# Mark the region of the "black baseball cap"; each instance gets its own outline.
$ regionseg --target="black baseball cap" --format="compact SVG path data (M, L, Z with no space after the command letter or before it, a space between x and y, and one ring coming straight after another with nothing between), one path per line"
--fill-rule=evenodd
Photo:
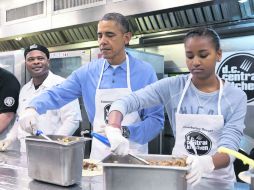
M46 54L46 55L49 60L49 50L45 47L41 45L37 44L34 44L30 46L25 49L24 54L25 59L26 57L26 56L30 51L37 50L41 51Z

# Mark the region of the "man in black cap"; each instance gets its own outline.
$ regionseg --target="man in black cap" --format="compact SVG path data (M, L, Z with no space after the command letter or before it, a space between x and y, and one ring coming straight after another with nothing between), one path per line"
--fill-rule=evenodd
M38 50L42 52L46 55L47 59L49 59L49 52L47 48L41 45L37 44L34 44L30 46L25 49L24 53L25 59L27 55L30 51L37 50Z
M49 57L49 52L47 48L41 45L35 44L25 49L24 53L25 59L26 67L32 78L27 84L23 86L20 92L19 103L17 114L19 115L33 98L37 96L53 86L60 84L63 80L65 79L61 77L56 75L49 71L49 66L50 62ZM38 117L38 126L45 134L64 135L68 136L73 134L79 126L79 122L81 121L81 116L79 104L77 99L59 109L54 110L50 110L43 114ZM21 143L21 151L24 152L25 150L24 138L22 137L29 135L29 134L19 129L17 121L12 130L8 133L7 137L4 141L0 141L0 151L4 151L12 142L19 138Z

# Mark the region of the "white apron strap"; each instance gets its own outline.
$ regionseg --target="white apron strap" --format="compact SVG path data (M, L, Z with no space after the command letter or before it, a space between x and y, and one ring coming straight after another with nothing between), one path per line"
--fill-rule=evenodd
M189 86L191 82L192 75L190 74L183 90L183 92L181 96L180 100L178 104L176 113L179 113L180 112L180 108L184 97ZM222 81L217 74L218 81L219 79L220 87L219 91L218 106L218 115L222 115L221 110L221 100L223 92L223 85Z
M99 89L102 77L104 71L104 67L106 62L105 58L102 66L102 68L99 79L97 86L96 90L97 89Z
M219 79L220 87L219 93L218 106L218 115L222 115L221 110L221 100L223 92L223 83L219 76L217 74L218 81Z
M187 81L183 90L183 92L181 96L180 100L178 104L176 113L179 113L180 112L180 108L184 97L187 90L191 82L192 74L190 74Z
M127 72L127 84L128 90L129 88L132 92L131 86L130 77L130 66L129 61L129 57L126 53L126 58Z
M130 73L129 58L127 54L126 53L126 58L127 72L127 88L131 90L130 74ZM104 60L102 68L99 79L97 86L97 89L99 89L102 77L103 74L106 61L107 60Z

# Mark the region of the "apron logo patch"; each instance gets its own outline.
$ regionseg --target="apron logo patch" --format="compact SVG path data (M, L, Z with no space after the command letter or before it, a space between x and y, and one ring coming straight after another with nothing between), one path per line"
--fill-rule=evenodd
M10 107L14 105L15 101L13 97L6 97L4 100L4 102L5 106Z
M199 131L192 131L185 135L185 140L184 144L186 151L190 154L195 155L195 153L191 145L190 144L191 140L194 144L198 155L205 155L209 153L211 149L212 145L212 142L208 136L207 136L203 133Z
M108 123L108 116L111 105L112 104L107 104L104 108L104 120L107 125Z

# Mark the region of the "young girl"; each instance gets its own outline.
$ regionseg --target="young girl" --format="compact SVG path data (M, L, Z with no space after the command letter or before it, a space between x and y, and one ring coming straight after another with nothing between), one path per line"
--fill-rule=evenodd
M244 120L246 112L247 100L246 94L241 90L218 77L215 72L216 62L221 61L222 53L220 46L219 37L214 30L207 28L199 28L187 33L184 40L186 61L190 74L166 78L156 82L117 101L112 104L109 117L109 124L106 128L106 134L112 145L112 150L119 154L125 154L128 150L128 144L119 131L120 131L122 118L125 114L148 107L160 104L165 106L176 140L173 152L176 155L188 155L187 162L192 167L186 177L189 186L188 189L215 189L216 185L220 190L228 189L232 189L235 181L235 176L233 166L233 158L225 154L217 152L218 147L223 146L238 151L241 138L243 134L244 124ZM144 131L144 133L149 133L149 131Z

